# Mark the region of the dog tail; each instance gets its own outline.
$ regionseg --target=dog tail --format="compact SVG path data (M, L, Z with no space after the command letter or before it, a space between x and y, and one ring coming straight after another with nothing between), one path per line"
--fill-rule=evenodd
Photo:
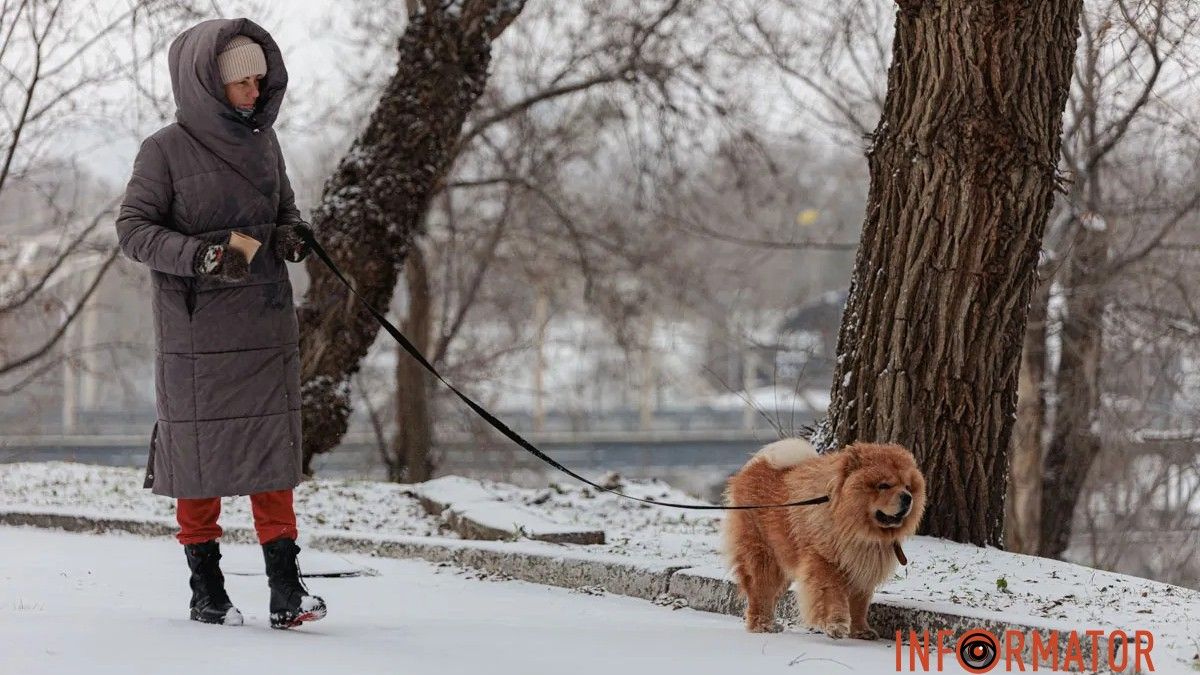
M770 444L758 451L755 456L763 459L774 469L780 470L789 468L818 457L817 451L809 441L801 438L786 438Z

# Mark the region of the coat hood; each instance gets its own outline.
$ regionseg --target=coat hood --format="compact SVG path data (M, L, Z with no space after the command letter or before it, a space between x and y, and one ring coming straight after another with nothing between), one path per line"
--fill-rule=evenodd
M184 31L170 45L168 58L177 122L198 141L224 160L265 194L271 194L278 185L272 129L287 87L288 76L279 47L267 31L248 18L206 20ZM260 85L260 93L253 116L247 120L241 117L226 97L217 62L218 49L237 34L245 35L261 45L267 62L267 72Z

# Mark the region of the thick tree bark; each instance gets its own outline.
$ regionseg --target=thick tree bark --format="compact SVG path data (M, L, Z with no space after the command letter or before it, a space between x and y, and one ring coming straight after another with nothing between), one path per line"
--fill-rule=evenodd
M366 127L327 183L313 220L315 233L361 294L377 308L388 308L401 266L421 226L432 196L448 171L466 116L483 91L487 79L491 43L520 12L525 0L465 0L453 4L432 0L409 0L410 21L398 44L397 67ZM375 320L314 255L306 263L311 282L303 305L299 309L302 349L304 469L309 474L313 455L335 448L346 430L350 411L349 382L379 331Z
M430 413L430 377L425 369L406 353L400 353L396 364L397 430L393 443L392 460L389 465L390 481L415 483L425 481L432 477L434 467L430 451L432 444L432 419ZM404 333L422 353L427 353L432 340L432 306L428 271L419 247L413 246L405 270L409 296L408 314L402 327Z
M1100 380L1103 336L1103 320L1106 301L1104 278L1108 260L1108 234L1106 229L1097 229L1081 223L1076 226L1063 284L1066 302L1061 331L1061 355L1055 379L1057 405L1055 409L1054 427L1044 463L1039 555L1059 557L1069 544L1075 508L1091 467L1101 448L1100 438L1095 430L1095 421L1100 402Z
M1020 354L1041 241L1056 186L1062 116L1070 85L1082 0L1033 0L1024 3L977 0L938 2L903 0L899 7L885 107L868 155L871 183L862 237L840 335L830 415L817 439L824 448L859 440L900 442L912 448L927 477L929 505L922 532L959 541L999 545L1002 539L1009 443L1014 415Z
M1043 435L1046 425L1045 380L1047 365L1046 340L1050 284L1043 280L1033 295L1028 317L1018 382L1017 414L1012 439L1010 463L1009 490L1006 503L1005 542L1008 551L1037 555L1040 532L1043 445Z

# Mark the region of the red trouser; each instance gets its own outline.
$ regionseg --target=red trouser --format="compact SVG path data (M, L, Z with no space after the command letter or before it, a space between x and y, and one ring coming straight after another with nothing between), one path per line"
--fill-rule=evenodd
M261 545L282 537L296 539L298 534L293 506L293 491L289 489L255 494L250 495L255 528ZM201 543L219 538L223 534L218 522L221 505L220 498L177 499L177 519L180 529L176 537L181 544Z

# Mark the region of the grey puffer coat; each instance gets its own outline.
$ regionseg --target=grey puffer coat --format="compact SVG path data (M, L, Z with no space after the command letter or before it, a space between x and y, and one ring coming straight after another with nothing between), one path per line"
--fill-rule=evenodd
M247 19L205 21L180 34L170 46L168 57L177 121L151 135L141 145L115 226L123 254L148 266L156 345L155 365L157 421L152 432L145 484L157 494L185 498L229 496L292 488L301 480L301 402L297 318L287 269L274 250L273 230L280 224L301 222L273 126L289 79L278 46L264 29ZM262 45L268 65L253 118L243 119L226 99L216 60L217 49L236 33L246 35ZM249 278L234 284L196 275L193 266L198 250L211 243L226 243L235 229L264 243L251 262Z

